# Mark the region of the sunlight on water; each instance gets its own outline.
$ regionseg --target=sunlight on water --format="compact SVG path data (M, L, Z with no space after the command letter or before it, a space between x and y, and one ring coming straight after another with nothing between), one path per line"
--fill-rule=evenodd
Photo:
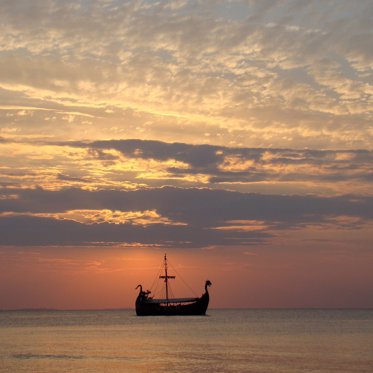
M131 310L118 311L30 311L0 312L0 373L29 372L41 373L82 372L236 372L268 373L309 372L371 373L373 364L373 310L348 311L296 310L210 310L207 317L136 317Z

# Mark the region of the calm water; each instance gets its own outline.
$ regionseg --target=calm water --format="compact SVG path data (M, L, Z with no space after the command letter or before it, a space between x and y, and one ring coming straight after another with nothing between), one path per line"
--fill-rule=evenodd
M304 372L373 373L373 310L213 310L209 310L209 317L136 317L133 310L119 311L24 311L0 312L0 373L35 372L39 373L88 372L137 372L250 372L261 373Z

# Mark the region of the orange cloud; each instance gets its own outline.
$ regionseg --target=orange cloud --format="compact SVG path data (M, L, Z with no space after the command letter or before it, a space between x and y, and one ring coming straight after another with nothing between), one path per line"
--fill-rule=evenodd
M58 220L68 220L87 225L108 223L106 224L129 224L145 226L153 224L176 225L187 225L186 223L173 221L158 214L156 210L134 211L124 211L116 210L114 211L106 209L99 210L77 209L56 213L27 213L5 212L0 213L0 217L23 216L30 216L46 218L50 218Z

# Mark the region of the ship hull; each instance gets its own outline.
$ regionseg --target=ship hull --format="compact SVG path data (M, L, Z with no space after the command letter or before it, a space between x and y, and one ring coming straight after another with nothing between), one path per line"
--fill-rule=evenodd
M176 316L201 315L205 315L208 307L209 299L208 294L205 293L204 295L193 302L185 304L172 303L172 299L168 304L163 303L159 303L149 302L145 299L143 299L139 296L136 301L136 314L139 316Z

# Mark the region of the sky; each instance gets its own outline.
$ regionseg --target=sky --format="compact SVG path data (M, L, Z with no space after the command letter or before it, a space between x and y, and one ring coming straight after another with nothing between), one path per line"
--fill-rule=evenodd
M134 308L137 283L150 289L167 252L172 271L178 274L172 288L176 296L201 295L205 279L212 280L210 307L288 307L373 308L373 114L373 45L373 3L369 0L227 0L153 0L1 0L0 13L0 309L47 308L69 309L106 308Z

